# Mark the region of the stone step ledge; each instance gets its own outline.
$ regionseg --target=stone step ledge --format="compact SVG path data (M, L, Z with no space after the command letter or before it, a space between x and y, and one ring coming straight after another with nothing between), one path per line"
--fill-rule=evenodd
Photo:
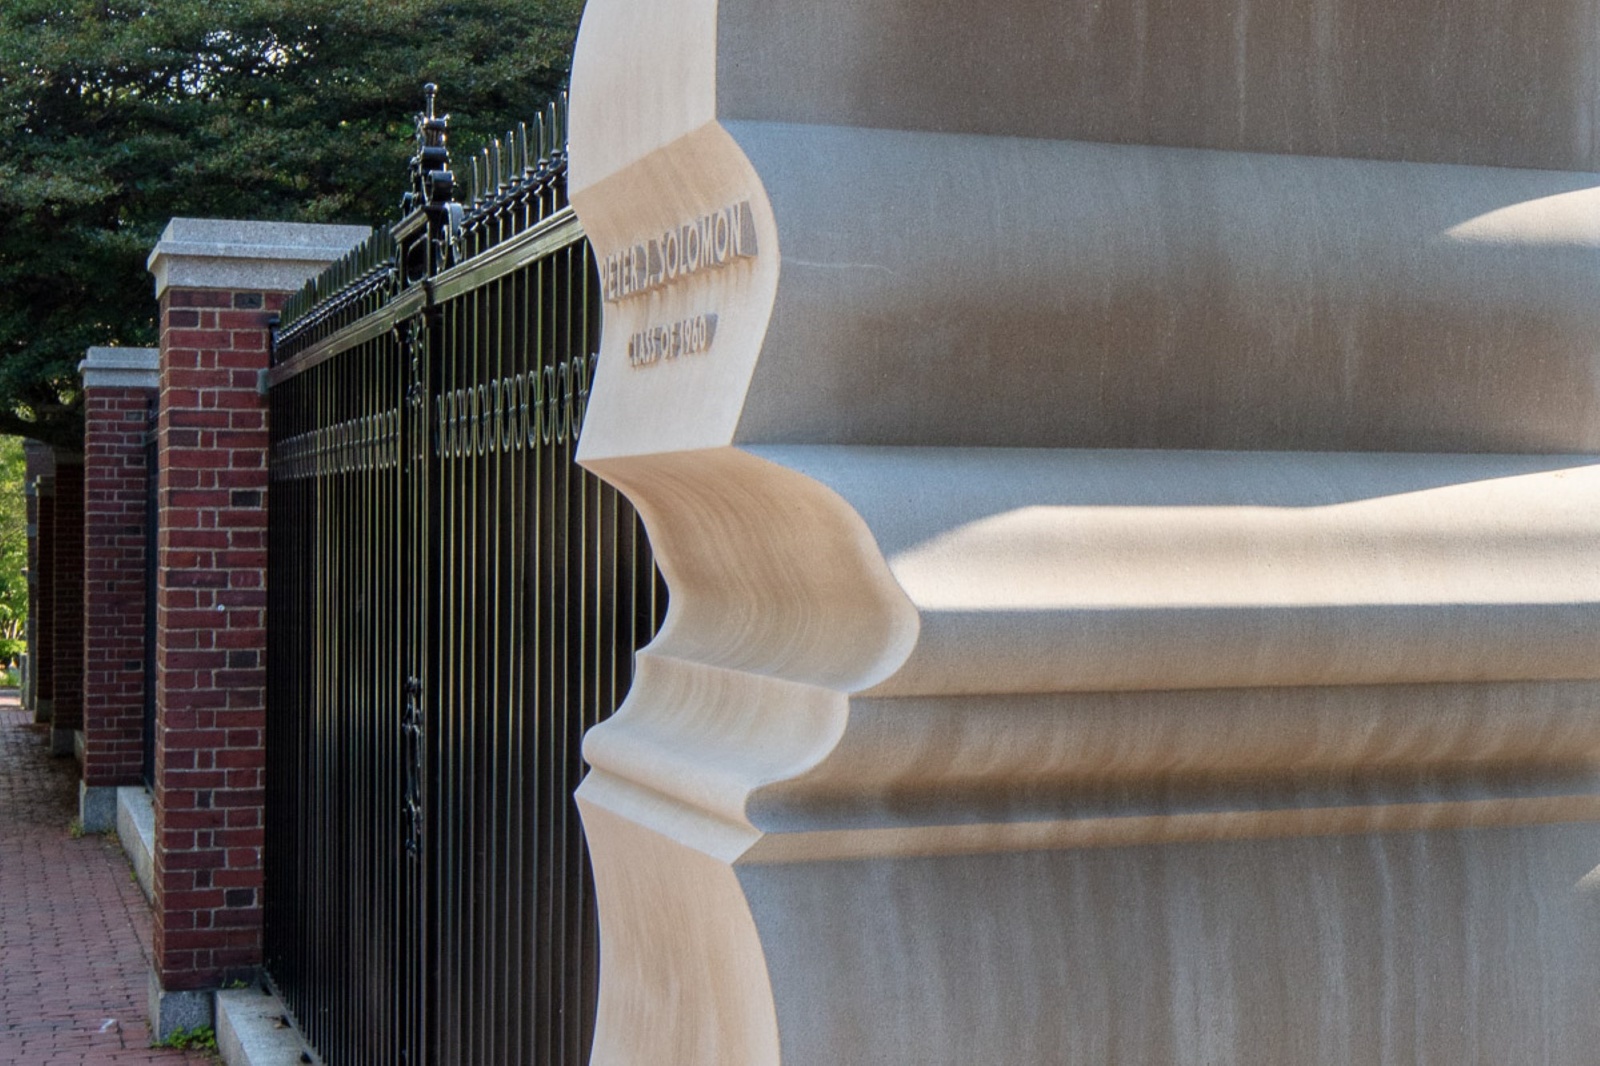
M154 814L152 800L143 786L125 786L117 789L116 831L133 868L137 882L147 901L153 899L153 884Z
M305 1043L290 1021L287 1009L277 996L264 987L217 991L215 998L215 1026L219 1055L226 1066L301 1066L306 1063L321 1066L322 1061Z

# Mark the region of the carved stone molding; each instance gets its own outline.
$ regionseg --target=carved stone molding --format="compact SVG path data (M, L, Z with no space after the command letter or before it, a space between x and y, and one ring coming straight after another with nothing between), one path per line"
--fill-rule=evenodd
M605 273L606 325L580 456L638 505L671 590L671 611L622 710L585 740L592 771L579 792L602 911L598 1066L751 1064L1589 1062L1600 1024L1600 481L1600 195L1571 82L1600 69L1592 30L1540 57L1544 29L1592 24L1593 3L1464 3L1183 5L1183 34L1203 55L1172 49L1176 9L1150 3L1144 30L1100 5L1013 0L976 17L968 4L758 4L744 0L591 0L574 64L571 195ZM1504 111L1513 85L1564 117L1517 127ZM1449 45L1427 79L1408 63Z

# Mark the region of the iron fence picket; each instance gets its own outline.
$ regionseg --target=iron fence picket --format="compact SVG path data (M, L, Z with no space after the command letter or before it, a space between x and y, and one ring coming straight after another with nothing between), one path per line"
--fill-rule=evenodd
M445 132L429 101L420 129L407 217L354 252L334 271L289 301L275 343L271 380L272 448L269 621L267 969L300 1026L330 1065L579 1066L592 1044L598 973L593 888L572 794L582 775L582 731L615 710L631 682L634 651L655 633L666 597L639 520L625 500L572 461L594 362L600 311L595 259L567 207L559 109L489 152L467 203L453 200L453 180L436 169Z

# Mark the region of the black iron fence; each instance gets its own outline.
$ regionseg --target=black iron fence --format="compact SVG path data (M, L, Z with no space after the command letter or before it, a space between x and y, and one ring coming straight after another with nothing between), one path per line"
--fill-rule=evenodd
M403 215L287 302L276 338L272 373L266 925L267 969L308 1038L332 1066L351 1064L581 1064L589 1057L597 983L597 938L589 870L572 794L583 772L578 746L584 730L616 709L631 681L634 650L656 631L666 596L637 517L623 498L572 463L598 347L599 291L592 253L565 199L564 108L556 107L474 158L471 191L459 200L430 86Z

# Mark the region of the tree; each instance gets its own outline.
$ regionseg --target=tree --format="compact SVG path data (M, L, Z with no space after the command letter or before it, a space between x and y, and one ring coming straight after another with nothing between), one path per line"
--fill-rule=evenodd
M24 634L28 612L26 505L24 493L26 462L21 440L13 438L0 438L0 664L9 664L25 649Z
M77 449L83 436L75 367L89 345L154 345L157 308L144 261L169 217L182 216L377 224L395 218L423 82L437 82L454 129L496 134L535 114L564 85L581 0L356 0L177 0L95 3L66 0L0 0L0 280L0 431Z

